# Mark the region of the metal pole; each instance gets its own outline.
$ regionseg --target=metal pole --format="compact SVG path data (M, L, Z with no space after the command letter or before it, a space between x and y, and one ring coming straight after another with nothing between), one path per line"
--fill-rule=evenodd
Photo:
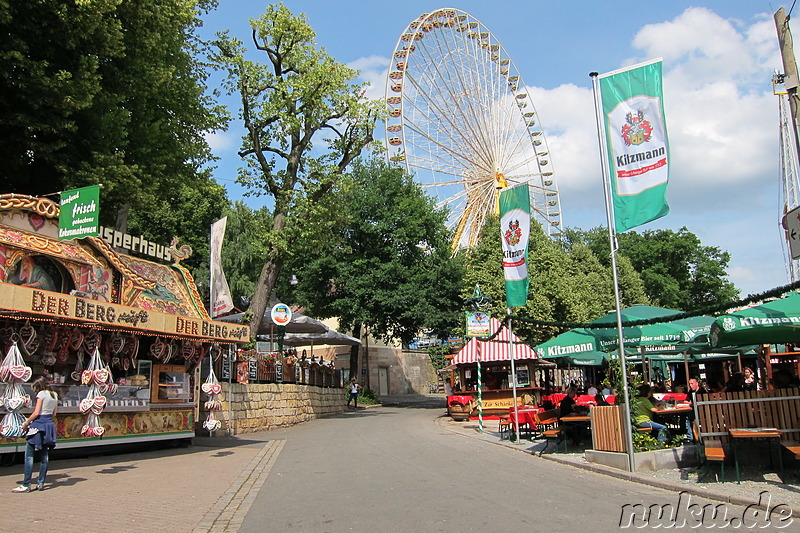
M228 418L229 422L228 431L228 436L233 436L233 431L232 402L233 395L232 392L232 375L234 370L232 356L232 345L228 344L228 353L226 356L229 362L228 391L228 396L227 400L228 408Z
M478 340L476 348L477 348L477 380L478 402L478 409L479 427L478 432L483 434L483 423L482 400L482 385L481 362L481 341Z
M517 423L515 424L516 428L516 442L520 443L519 420L518 413L516 377L515 362L516 353L515 346L513 339L512 322L510 318L511 312L511 308L507 307L507 314L509 317L509 322L508 326L510 349L511 366L513 402L515 417Z
M623 382L624 409L623 424L629 458L629 472L636 472L633 444L632 427L630 413L630 403L627 366L624 343L624 337L622 325L621 306L616 258L617 251L613 208L611 197L611 187L608 166L608 160L602 116L602 106L600 100L598 73L593 71L590 75L592 80L596 117L598 129L598 140L601 158L601 168L604 184L604 193L607 215L607 220L611 253L611 257L618 332L619 352Z

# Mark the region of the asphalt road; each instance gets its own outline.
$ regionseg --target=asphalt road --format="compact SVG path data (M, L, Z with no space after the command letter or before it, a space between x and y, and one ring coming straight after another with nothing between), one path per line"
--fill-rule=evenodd
M734 521L732 527L724 527L724 520L739 520L744 509L713 502L728 514L724 517L702 517L702 506L710 502L695 498L681 501L679 494L570 467L448 431L435 422L443 409L383 407L348 412L279 431L273 437L286 441L239 529L245 533L271 531L327 532L440 532L497 531L598 532L619 531L621 517L626 525L633 515L644 516L644 507L622 509L624 505L642 504L650 510L671 504L678 514L662 517L663 528L673 515L678 521L689 518L685 526L672 529L712 528L718 531L739 531L743 525ZM656 525L654 516L649 514L648 524L634 520L629 529L648 529ZM772 526L788 525L787 531L798 525L772 522ZM758 514L748 519L757 522Z

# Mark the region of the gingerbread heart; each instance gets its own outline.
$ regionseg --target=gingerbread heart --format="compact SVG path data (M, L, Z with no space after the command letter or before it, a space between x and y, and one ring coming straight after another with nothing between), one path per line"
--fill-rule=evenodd
M81 383L84 385L89 385L93 380L93 372L90 370L83 370L81 374Z
M9 411L13 411L21 407L24 403L24 398L20 397L6 397L3 402L4 405Z
M101 384L105 384L109 381L110 373L107 369L101 368L102 369L97 369L93 371L93 382L99 385Z
M102 409L106 406L107 402L107 400L105 396L96 396L93 400L94 405Z
M165 353L167 345L162 341L158 337L151 345L149 350L151 355L155 358L161 360Z
M76 382L80 382L81 380L81 374L80 372L72 371L70 375L71 379Z
M131 365L131 360L128 358L124 358L122 361L122 367L124 371L128 371L130 369Z
M123 336L118 333L112 335L110 344L111 352L115 354L120 354L124 350L126 342Z
M102 412L103 410L104 409L96 406L92 406L91 409L92 413L96 414L94 415L100 415Z
M98 437L102 437L105 431L105 429L103 426L99 426L94 428L94 436Z
M95 331L91 331L91 332L84 336L84 347L87 353L93 353L95 349L99 347L102 338L99 332Z
M12 365L9 370L12 379L24 382L28 381L32 375L32 370L30 367L23 365Z
M73 328L69 343L72 350L78 350L84 342L84 335L82 331L77 328Z
M93 400L89 398L85 398L80 401L79 405L79 409L81 413L85 414L91 410L94 404Z
M100 394L104 394L108 393L109 386L105 383L104 383L97 386L97 389Z
M113 395L117 393L118 389L118 385L114 383L111 383L107 385L107 390L108 394Z
M219 394L221 391L221 385L217 383L213 384L212 385L211 390L212 394Z
M43 366L50 367L54 366L57 362L57 360L56 356L51 354L47 354L47 355L42 356L41 363L42 361Z
M93 436L93 428L92 428L87 424L86 424L82 427L81 431L81 435L84 436L88 437Z
M212 390L213 383L203 382L205 383L201 384L201 391L207 394L212 394L211 390Z

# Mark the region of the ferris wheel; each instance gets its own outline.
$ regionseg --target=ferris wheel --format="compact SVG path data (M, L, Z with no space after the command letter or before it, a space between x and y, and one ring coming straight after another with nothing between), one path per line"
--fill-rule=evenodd
M422 15L410 23L400 37L394 51L386 83L385 96L389 111L386 130L389 159L405 165L407 170L439 203L450 209L450 223L454 232L453 249L475 245L487 217L497 211L497 199L501 189L524 183L529 185L532 217L540 223L547 235L556 238L562 235L560 200L547 145L531 96L509 56L492 33L479 21L464 11L452 8L444 8Z

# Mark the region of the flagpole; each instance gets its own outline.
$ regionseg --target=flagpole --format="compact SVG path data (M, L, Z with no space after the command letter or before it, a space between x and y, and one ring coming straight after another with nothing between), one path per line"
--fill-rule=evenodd
M209 254L209 313L212 319L215 318L214 311L214 279L213 270L214 261L213 230L213 223L210 227Z
M611 187L609 171L608 153L606 147L599 87L598 72L593 72L589 74L592 79L593 92L598 130L598 141L601 159L601 168L604 185L604 192L609 238L617 321L619 352L623 382L624 410L623 422L629 459L629 472L635 472L636 468L634 455L629 392L627 369L622 323L621 306L616 258L617 244L615 229L613 207L611 197Z
M478 339L476 349L477 347L477 379L478 405L478 409L479 427L478 432L483 434L483 422L482 399L482 386L481 363L481 353L482 349L480 340Z
M520 443L519 419L518 414L517 389L515 365L516 352L515 345L513 341L512 321L510 317L511 313L511 308L507 307L507 314L509 318L508 325L510 349L511 367L513 401L516 432L516 442Z

